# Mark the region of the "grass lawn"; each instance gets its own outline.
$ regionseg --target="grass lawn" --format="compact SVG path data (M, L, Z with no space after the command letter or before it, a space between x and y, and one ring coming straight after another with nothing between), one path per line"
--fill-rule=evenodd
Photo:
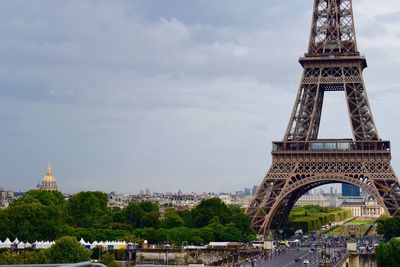
M355 220L351 221L345 224L348 225L371 225L375 222L372 220Z

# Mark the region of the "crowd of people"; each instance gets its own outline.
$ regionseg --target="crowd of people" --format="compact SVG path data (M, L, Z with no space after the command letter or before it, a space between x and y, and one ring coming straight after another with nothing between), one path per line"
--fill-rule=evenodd
M326 258L334 267L342 259L346 256L347 252L347 242L356 242L356 248L358 253L374 253L377 245L379 244L380 240L377 236L373 236L353 237L355 236L350 234L346 235L326 235L318 236L315 234L311 234L300 237L300 241L299 246L305 248L309 247L313 250L318 250L321 258L327 257Z
M319 247L325 247L325 245L328 247L345 247L347 242L349 238L345 236L331 236L327 235L319 236L315 235L309 235L304 238L300 238L300 246L305 247L314 247L312 246Z
M375 250L377 246L380 242L381 241L378 237L374 236L369 236L367 237L357 238L356 241L357 247L357 251L360 253L375 253Z
M347 254L347 249L343 248L339 248L341 249L335 249L333 254L330 259L331 264L334 266L336 266Z
M286 253L290 250L290 247L285 245L281 245L277 246L269 252L267 253L265 253L264 258L266 260L270 260L276 256L279 256Z
M301 250L310 249L311 251L315 251L321 261L325 260L335 266L348 254L347 247L347 243L352 242L356 242L356 248L358 253L374 253L377 245L379 244L380 240L377 236L360 236L356 237L350 234L342 235L319 235L315 232L308 234L295 237L299 240L290 244L290 246L283 243L281 243L273 248L272 250L264 251L258 255L252 258L250 258L240 264L234 265L236 267L254 267L263 265L276 257L282 256L291 250ZM357 231L357 230L352 227L352 230Z
M234 265L234 267L254 267L263 265L263 264L272 259L278 256L280 256L286 253L292 249L288 246L284 245L278 245L271 250L269 251L264 251L255 257L246 259L246 261Z

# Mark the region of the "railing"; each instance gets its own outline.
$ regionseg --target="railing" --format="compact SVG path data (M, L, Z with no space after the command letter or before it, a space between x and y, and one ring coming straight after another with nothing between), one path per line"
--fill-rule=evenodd
M358 52L346 52L348 53L341 52L337 52L332 54L322 53L305 53L304 56L308 58L328 58L333 56L334 57L352 56L355 57L365 57ZM304 58L305 57L300 57L300 59Z
M312 152L335 151L371 151L390 152L390 141L359 141L345 140L328 140L302 141L293 141L273 142L273 152L296 151Z
M349 254L348 252L335 264L334 265L335 267L339 267L344 266L347 261L349 258Z
M100 263L84 262L80 262L82 263L68 264L60 265L60 267L106 267L106 265Z
M100 263L84 262L80 262L82 263L64 264L66 263L58 264L28 264L10 265L0 265L3 267L19 267L23 266L30 267L108 267L105 265Z

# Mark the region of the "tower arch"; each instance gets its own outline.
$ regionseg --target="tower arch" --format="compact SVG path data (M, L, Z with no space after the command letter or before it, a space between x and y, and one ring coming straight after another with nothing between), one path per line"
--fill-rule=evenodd
M272 207L271 212L265 216L264 221L261 227L264 236L269 229L283 229L288 220L288 216L295 204L304 194L313 189L320 186L335 183L343 183L355 185L365 191L377 201L381 205L385 207L384 201L378 193L373 187L368 178L361 175L360 179L343 175L328 175L324 176L311 176L304 179L300 182L295 183L281 194ZM388 213L386 208L384 212Z

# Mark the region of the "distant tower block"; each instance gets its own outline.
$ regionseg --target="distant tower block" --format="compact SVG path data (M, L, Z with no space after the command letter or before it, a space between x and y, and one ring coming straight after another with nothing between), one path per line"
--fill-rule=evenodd
M55 191L57 190L56 178L53 176L51 166L49 162L47 173L42 179L41 188L42 190Z

